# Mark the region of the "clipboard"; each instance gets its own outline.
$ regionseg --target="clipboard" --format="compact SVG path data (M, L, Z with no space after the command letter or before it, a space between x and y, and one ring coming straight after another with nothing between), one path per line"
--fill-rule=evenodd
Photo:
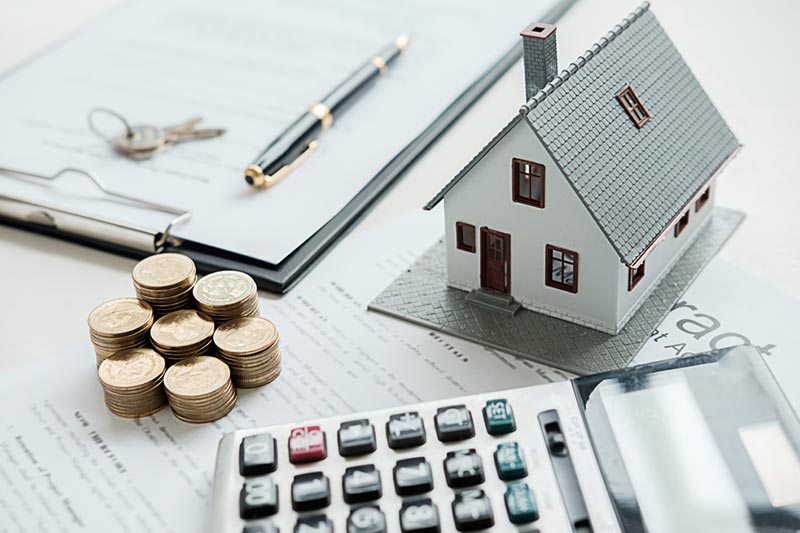
M192 217L190 212L129 197L126 199L148 208L156 208L175 217L164 227L152 228L133 225L109 218L9 196L0 192L0 223L136 259L163 252L182 253L192 258L201 274L230 269L243 271L252 276L260 289L275 293L285 293L298 283L325 255L328 251L354 227L409 166L522 56L521 45L517 44L510 49L451 103L427 128L407 145L386 165L334 216L283 260L276 264L190 240L174 238L171 229ZM576 0L560 0L556 5L540 18L542 22L555 23ZM101 177L94 175L91 169L66 168L58 173L77 172L102 183ZM0 173L31 175L23 169L0 169ZM97 185L102 192L112 196L124 196ZM56 175L39 177L52 179Z

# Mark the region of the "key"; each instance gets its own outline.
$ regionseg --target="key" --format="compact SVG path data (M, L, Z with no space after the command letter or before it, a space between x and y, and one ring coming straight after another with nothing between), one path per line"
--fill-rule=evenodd
M292 508L296 511L304 511L321 509L330 505L331 496L329 479L321 472L313 472L295 476L291 489Z
M204 129L195 127L202 121L202 117L196 116L174 126L168 127L163 130L165 141L171 143L175 143L190 140L214 138L225 133L225 130L220 128L208 128Z
M347 468L342 479L343 495L345 502L350 503L357 503L375 500L380 498L382 494L382 489L380 471L376 469L374 465L361 465Z
M473 437L475 433L474 425L471 413L464 405L456 405L447 407L439 408L435 417L435 426L438 438L443 442L448 442L467 439Z
M244 437L240 445L239 458L239 471L242 476L250 476L266 474L276 471L277 465L276 442L270 433L263 433Z
M424 457L419 457L415 458L403 459L397 462L393 470L394 481L397 494L403 496L421 494L433 490L433 478L430 465Z
M480 530L492 527L495 523L493 513L489 499L486 495L483 490L476 489L472 490L463 491L457 494L455 499L452 504L452 511L457 531L473 531Z
M484 482L485 478L482 461L475 449L448 452L444 462L445 475L447 484L451 487L465 487L480 484Z
M245 481L240 493L240 518L261 518L276 514L279 509L279 503L278 488L273 479L267 476L256 478L250 478Z
M347 533L386 533L387 529L385 515L377 506L363 506L353 510L350 514L347 520Z
M226 130L217 128L205 129L197 129L196 125L201 121L201 117L194 117L177 125L163 128L151 125L139 125L131 126L121 133L111 139L112 147L118 152L130 158L138 160L148 159L179 142L187 140L212 138L223 134Z

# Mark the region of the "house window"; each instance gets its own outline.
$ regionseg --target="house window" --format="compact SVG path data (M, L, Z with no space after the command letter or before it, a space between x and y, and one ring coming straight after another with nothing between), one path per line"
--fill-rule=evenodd
M513 194L513 201L541 208L544 208L545 176L545 168L542 164L520 159L512 158Z
M476 251L475 230L475 226L473 225L462 222L456 222L456 244L458 249L473 253Z
M545 285L574 293L577 293L578 281L578 254L573 251L557 247L550 245L546 245L546 274Z
M689 224L689 210L687 210L680 218L677 222L675 226L675 237L678 237Z
M695 211L699 211L708 201L710 197L710 184L703 192L697 200L695 204Z
M629 84L616 94L617 99L625 110L638 129L641 128L651 117L640 101L638 97L631 86Z
M639 282L643 278L645 274L645 264L643 261L637 268L628 268L628 290L631 291Z

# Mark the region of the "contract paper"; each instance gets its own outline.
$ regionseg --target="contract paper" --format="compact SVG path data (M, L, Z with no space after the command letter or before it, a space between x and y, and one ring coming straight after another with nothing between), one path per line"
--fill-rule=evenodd
M112 190L192 212L192 219L173 232L178 237L277 264L324 225L407 145L427 128L461 94L519 42L518 30L552 9L559 0L509 0L498 10L479 0L462 0L322 1L240 0L234 3L209 0L143 0L127 3L74 37L0 78L0 166L50 174L69 166L94 171ZM333 122L314 154L277 186L265 191L247 187L242 170L290 123L378 51L405 32L410 34L413 42L378 81ZM116 153L90 130L86 116L95 106L116 110L131 122L167 126L201 114L205 126L226 128L223 137L183 144L148 161L133 162ZM69 175L48 187L0 176L0 192L158 231L169 223L166 215L108 201L82 176Z

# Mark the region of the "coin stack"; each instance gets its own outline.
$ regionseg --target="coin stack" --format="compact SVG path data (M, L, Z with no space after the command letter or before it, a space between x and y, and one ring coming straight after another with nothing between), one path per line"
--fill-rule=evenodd
M184 309L169 313L155 321L150 331L150 339L153 346L164 358L168 365L189 357L207 353L213 341L214 323L212 319L204 313L191 309Z
M217 355L229 365L235 387L246 388L253 388L271 383L281 372L281 354L278 346L279 336L275 325L270 321L261 317L243 317L226 322L220 326L214 334L214 343L217 348Z
M145 346L148 340L148 332L153 323L154 316L151 306L145 302L132 298L121 298L104 303L95 308L89 315L88 322L90 337L96 356L96 363L98 367L105 359L122 350Z
M163 358L153 350L148 348L135 348L116 353L100 363L98 373L103 390L107 407L115 415L127 418L138 418L150 415L162 409L167 403L163 385L166 365Z
M191 423L208 423L223 417L231 411L237 399L237 394L232 382L230 370L224 362L212 356L196 356L184 359L169 368L164 377L164 384L168 400L174 415L180 420Z
M164 253L151 256L140 261L134 268L132 272L133 282L137 296L151 305L156 315L161 316L173 311L191 306L192 300L192 291L197 279L195 263L190 258L182 254L170 253Z
M236 271L220 271L201 278L194 286L193 293L198 309L208 314L218 323L245 316L259 316L259 305L257 287L253 279L247 274Z

